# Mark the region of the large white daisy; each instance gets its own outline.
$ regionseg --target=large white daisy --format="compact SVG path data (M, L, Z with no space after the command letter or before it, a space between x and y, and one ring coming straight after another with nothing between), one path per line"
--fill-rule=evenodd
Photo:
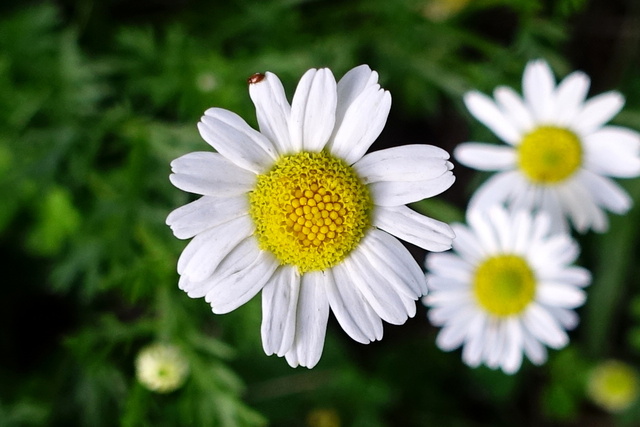
M567 216L577 230L583 232L592 229L601 233L608 228L608 221L603 209L619 214L627 212L632 203L627 193L608 177L630 178L640 175L640 134L629 129L615 126L604 126L624 105L624 98L616 91L604 93L585 101L590 82L588 76L581 72L572 73L556 86L552 72L546 61L536 60L527 64L523 77L523 99L509 87L498 87L494 93L495 101L476 91L468 92L463 99L469 111L509 146L502 146L472 142L459 145L454 152L456 159L465 165L475 169L499 172L480 187L470 201L470 208L486 208L496 203L505 202L514 208L543 209L552 216L554 230L567 229Z
M330 307L343 329L356 341L365 343L382 338L382 320L399 325L415 314L415 302L427 289L421 269L394 235L430 251L449 250L453 236L450 226L415 213L403 204L437 195L453 184L452 166L444 150L430 145L407 145L364 154L385 126L392 97L377 84L378 74L365 65L350 70L337 84L329 69L311 69L301 78L290 106L280 80L273 73L257 74L249 78L249 91L257 111L259 133L233 112L217 108L208 109L198 125L202 137L218 152L193 152L173 161L171 181L177 188L204 196L172 212L166 220L178 238L193 238L178 260L179 286L192 297L204 297L215 313L227 313L242 305L262 290L262 339L265 352L285 357L290 365L313 367L321 357Z
M574 328L579 320L573 309L583 304L586 294L581 288L590 283L590 273L583 268L569 265L577 258L579 247L566 233L550 234L550 218L544 211L534 215L526 211L510 212L498 206L486 211L468 211L467 220L469 227L455 223L452 228L456 234L452 253L430 254L426 258L428 294L422 301L430 308L428 315L433 324L442 328L437 337L437 344L443 351L451 351L463 345L462 360L473 368L483 363L493 369L500 368L508 374L520 369L523 353L535 364L542 364L546 359L545 345L556 349L565 346L569 340L565 330Z

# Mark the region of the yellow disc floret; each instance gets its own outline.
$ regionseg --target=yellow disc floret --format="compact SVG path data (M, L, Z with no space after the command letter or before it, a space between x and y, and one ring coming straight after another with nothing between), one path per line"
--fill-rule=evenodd
M487 259L477 267L475 273L473 290L479 304L490 313L497 316L507 316L521 313L534 298L536 285L534 274L526 261L521 256L505 254L491 257Z
M572 175L580 168L583 158L582 146L580 140L576 134L569 130L562 128L550 126L542 126L525 135L518 148L518 164L523 173L533 182L537 184L555 184L563 181Z
M250 194L250 213L256 227L256 235L261 249L272 252L281 263L296 266L300 273L323 270L339 263L355 248L369 226L372 203L368 189L348 164L326 152L315 153L301 152L296 154L281 157L267 173L258 176L256 186Z

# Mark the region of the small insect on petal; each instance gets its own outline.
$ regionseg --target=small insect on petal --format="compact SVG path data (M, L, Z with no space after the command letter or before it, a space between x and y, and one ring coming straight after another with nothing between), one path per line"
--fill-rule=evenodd
M256 73L251 76L247 80L249 84L255 84L260 82L261 81L265 78L265 75L261 73Z

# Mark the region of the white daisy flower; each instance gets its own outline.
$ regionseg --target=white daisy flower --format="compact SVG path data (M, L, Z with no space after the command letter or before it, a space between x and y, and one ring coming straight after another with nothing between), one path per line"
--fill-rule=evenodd
M581 288L590 283L590 273L583 268L569 265L578 257L579 246L566 233L550 234L550 217L543 212L533 215L526 211L510 212L498 206L486 211L468 211L467 219L469 227L459 224L452 225L457 238L453 242L454 253L430 254L426 258L428 294L422 301L430 308L428 315L432 324L443 327L437 337L437 344L443 351L451 351L463 345L462 360L473 368L483 363L493 369L500 368L507 373L514 373L521 367L523 352L534 364L542 364L546 359L546 346L557 349L566 345L569 340L565 330L574 328L579 320L573 309L583 304L586 294Z
M610 412L623 412L635 403L640 393L640 378L636 369L632 366L624 362L613 359L609 359L600 363L591 370L588 376L587 381L586 394L594 403Z
M185 382L189 372L189 365L187 360L178 347L168 344L156 343L143 348L138 355L135 362L136 374L137 379L143 386L152 391L160 393L169 393L181 387Z
M330 307L343 329L355 340L362 343L382 339L382 320L399 325L415 314L415 301L427 291L421 269L394 235L429 251L449 250L453 236L450 226L418 214L403 205L438 194L451 186L454 180L447 152L430 145L407 145L364 154L385 126L392 97L377 84L378 74L365 65L352 69L337 84L329 69L311 69L301 78L290 106L278 76L268 72L251 76L249 90L257 111L259 133L233 112L217 108L208 109L198 125L202 137L218 152L190 153L173 161L171 180L176 187L203 197L172 212L166 220L178 238L193 238L178 260L179 286L193 298L204 297L216 314L231 312L262 290L262 339L265 353L284 356L290 365L313 367L321 357Z
M590 229L600 232L607 231L608 223L604 210L620 214L627 212L632 204L630 197L610 177L628 178L640 175L640 134L627 128L603 125L620 111L624 104L624 98L616 91L607 92L585 101L590 82L589 77L581 72L573 72L556 86L552 72L546 61L538 60L527 64L523 77L523 99L509 87L498 87L494 92L495 101L476 91L468 92L463 99L469 111L509 146L470 142L459 145L454 152L456 159L466 166L481 170L498 172L479 188L470 201L470 209L485 209L496 203L506 203L516 209L543 209L552 216L554 230L567 230L567 216L577 231L584 232Z

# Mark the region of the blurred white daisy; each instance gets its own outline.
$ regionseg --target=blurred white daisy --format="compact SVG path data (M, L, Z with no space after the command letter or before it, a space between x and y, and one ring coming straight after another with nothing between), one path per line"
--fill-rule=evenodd
M470 2L470 0L428 0L424 5L422 9L423 15L432 20L437 22L442 21L454 16L465 8Z
M581 267L571 266L578 254L578 246L566 233L550 234L550 217L544 213L533 215L526 211L511 212L497 206L486 211L470 211L467 216L469 227L459 224L452 225L457 238L453 242L454 253L430 254L426 258L428 294L422 301L430 308L428 315L433 324L442 328L437 337L437 344L443 351L451 351L463 345L462 358L467 365L475 367L483 363L493 369L500 368L507 373L517 372L521 365L523 353L536 365L546 361L546 346L557 349L566 345L569 340L565 330L574 328L579 320L573 309L583 304L586 293L581 289L590 282L590 273Z
M450 226L416 213L403 205L441 193L455 181L446 151L429 145L407 145L364 154L385 126L392 97L377 84L378 74L365 65L352 69L337 84L329 69L311 69L301 78L290 106L280 80L273 73L257 74L249 78L249 91L257 111L259 133L233 112L217 108L208 109L198 125L202 137L218 152L193 152L173 161L171 180L176 187L203 197L172 212L166 220L178 238L193 238L178 260L179 286L192 297L204 297L215 313L227 313L237 308L262 290L262 337L265 353L286 357L289 365L313 367L321 357L330 307L343 329L355 340L364 344L382 337L382 320L399 325L415 314L415 301L427 291L421 269L395 236L431 251L449 250L453 236Z
M608 223L604 210L620 214L627 212L632 204L630 197L610 177L630 178L640 175L640 134L625 127L604 126L624 105L624 98L616 91L604 93L585 101L590 82L588 76L581 72L572 73L556 86L552 71L545 61L537 60L528 63L523 76L523 99L509 87L498 87L494 92L494 100L476 91L466 93L464 100L469 112L509 145L505 146L472 142L459 145L454 152L456 159L468 167L488 171L500 171L480 187L470 201L470 208L484 209L496 203L505 202L516 209L543 209L551 214L554 230L567 229L567 216L577 231L584 232L590 229L600 232L606 231Z
M633 366L618 360L610 359L602 362L592 369L587 378L587 394L593 402L610 412L621 412L629 408L638 398L640 391L640 378L637 371Z
M138 355L135 362L136 376L138 380L143 386L152 391L160 393L169 393L181 387L186 380L189 370L189 365L187 360L178 347L168 344L160 343L156 343L143 348Z

